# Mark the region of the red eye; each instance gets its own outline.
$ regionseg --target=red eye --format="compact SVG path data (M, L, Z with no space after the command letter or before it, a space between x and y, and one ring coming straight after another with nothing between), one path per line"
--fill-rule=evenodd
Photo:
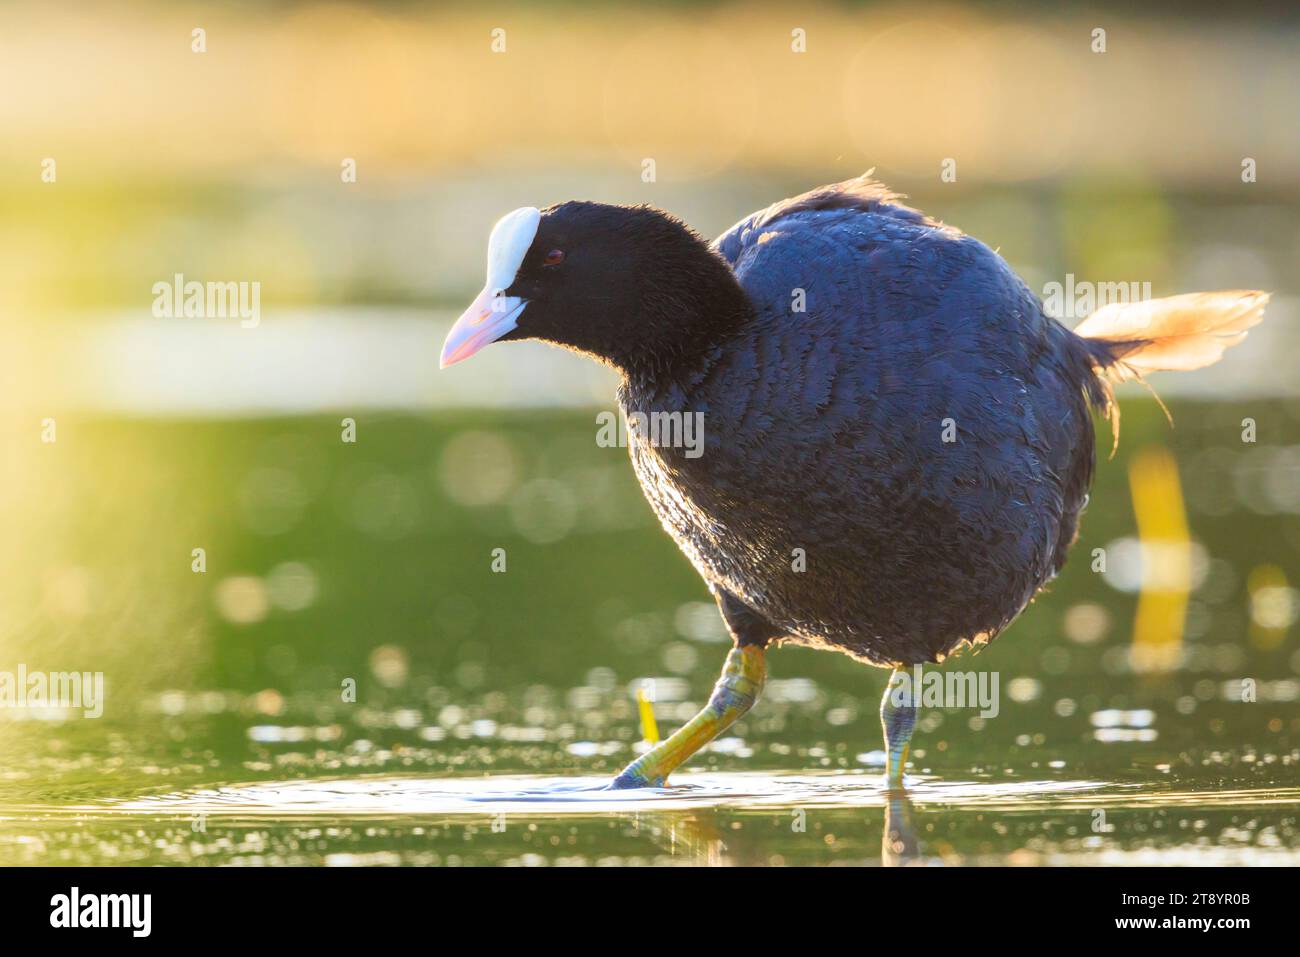
M555 266L560 264L564 261L565 255L564 251L557 248L548 252L543 261L544 265L549 266Z

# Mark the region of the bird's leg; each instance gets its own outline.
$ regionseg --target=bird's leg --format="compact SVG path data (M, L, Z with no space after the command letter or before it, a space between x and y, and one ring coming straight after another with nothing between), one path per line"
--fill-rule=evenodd
M891 674L881 702L880 713L885 742L886 758L886 782L891 789L902 788L903 775L908 756L911 736L917 719L919 690L912 687L908 674L901 670L894 670Z
M764 648L757 645L743 645L732 649L705 708L678 731L626 767L609 786L614 789L663 786L671 772L747 712L759 697L765 678Z

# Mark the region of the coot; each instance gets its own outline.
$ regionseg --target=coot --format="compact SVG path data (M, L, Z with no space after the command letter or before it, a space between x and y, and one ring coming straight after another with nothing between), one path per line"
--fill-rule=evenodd
M617 399L630 424L629 456L650 506L714 594L734 643L707 707L686 726L625 768L613 787L662 786L670 772L754 705L764 683L766 647L786 642L839 651L869 664L896 669L881 705L890 786L900 786L917 708L897 672L995 638L1065 564L1096 461L1092 409L1115 418L1111 382L1159 371L1210 365L1260 319L1268 295L1254 291L1212 292L1102 307L1073 331L1046 315L1040 301L996 253L980 242L921 214L867 175L776 203L743 219L711 244L677 219L654 208L577 201L512 211L497 223L489 239L486 287L449 332L440 362L446 368L494 341L541 339L605 362L622 375ZM687 448L644 423L677 423L684 415L703 425L703 446Z

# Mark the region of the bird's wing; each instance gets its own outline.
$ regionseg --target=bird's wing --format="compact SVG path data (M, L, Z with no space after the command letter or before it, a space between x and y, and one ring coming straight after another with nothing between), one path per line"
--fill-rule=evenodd
M714 373L710 393L733 409L727 420L738 469L751 459L747 451L771 440L781 445L782 469L768 477L774 494L799 492L798 474L836 475L843 486L818 485L827 511L843 510L853 495L878 496L897 505L901 523L919 497L943 511L989 513L964 517L999 538L996 547L1021 554L1018 567L1059 561L1092 468L1092 432L1081 388L1089 371L1062 326L1045 316L1037 299L1001 258L984 244L909 209L877 185L857 179L785 201L744 219L716 241L715 247L730 263L759 315L751 334Z
M714 246L734 267L743 251L756 243L761 235L780 220L800 214L844 210L870 214L876 217L947 231L951 235L960 235L958 231L931 219L919 211L903 204L904 196L895 193L871 177L870 171L860 177L814 189L798 196L777 202L744 218L716 240Z

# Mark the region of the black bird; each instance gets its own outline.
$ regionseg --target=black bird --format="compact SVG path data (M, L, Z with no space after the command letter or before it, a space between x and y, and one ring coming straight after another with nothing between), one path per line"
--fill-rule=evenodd
M1091 409L1115 418L1111 382L1159 371L1210 365L1260 319L1268 295L1253 291L1212 292L1102 307L1073 331L1046 315L1038 298L988 246L905 205L868 175L782 201L747 217L711 244L673 216L652 208L576 201L510 212L491 231L486 288L450 331L441 357L445 368L496 340L541 339L611 364L623 377L617 399L630 424L702 422L703 445L692 450L649 429L628 430L631 461L653 511L710 587L735 643L708 706L688 725L623 770L614 787L659 786L673 769L750 708L762 688L766 646L786 642L840 651L872 665L900 669L942 659L962 645L987 642L1001 632L1066 562L1096 461ZM882 705L889 785L900 787L917 706L892 677Z

